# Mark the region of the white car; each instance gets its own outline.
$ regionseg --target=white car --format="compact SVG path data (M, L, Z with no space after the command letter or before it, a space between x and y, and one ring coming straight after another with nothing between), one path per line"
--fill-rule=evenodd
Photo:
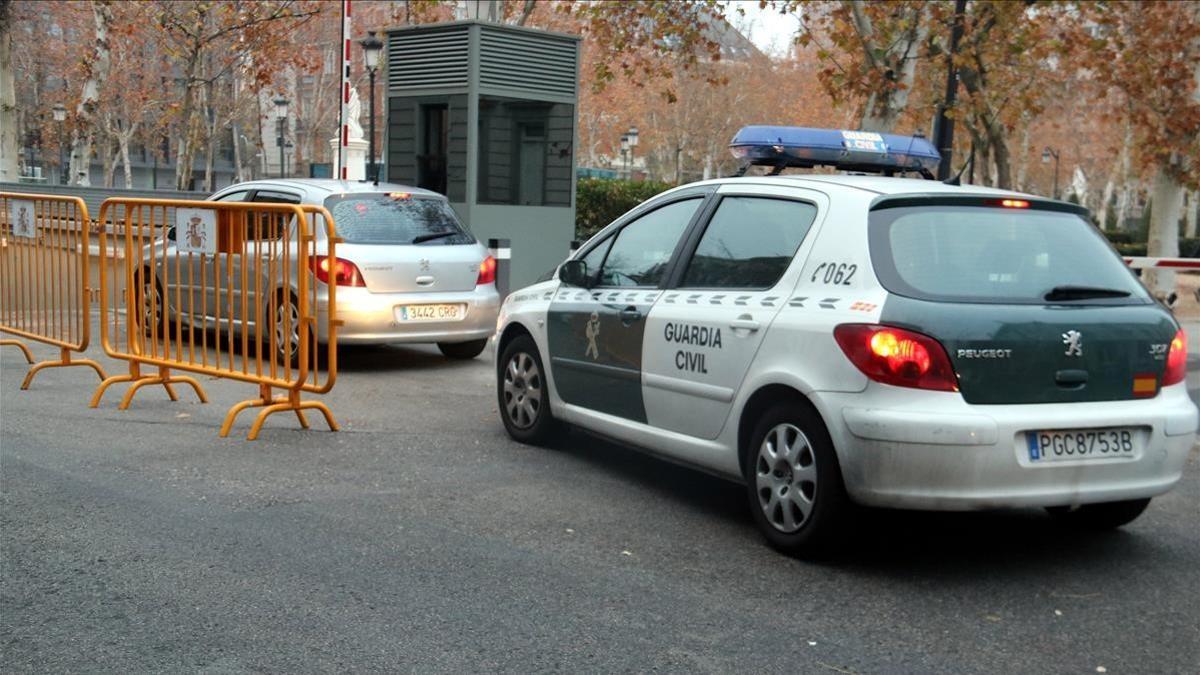
M1114 528L1130 521L1178 481L1197 430L1197 410L1185 391L1185 336L1169 312L1151 297L1077 206L1010 192L910 178L859 175L739 176L681 186L647 201L591 238L551 279L512 293L501 307L495 338L498 400L504 427L519 442L542 442L562 421L745 484L755 520L772 545L792 554L816 553L842 538L852 504L938 510L964 510L1036 506L1077 525ZM937 152L923 140L855 132L759 127L740 131L732 147L752 163L900 172L936 167Z
M211 201L283 203L323 205L332 213L341 240L335 261L321 254L317 277L318 342L326 342L326 286L336 283L338 317L343 323L337 335L340 344L435 343L447 357L470 359L481 354L493 332L500 301L495 284L496 263L485 247L463 228L444 196L425 190L402 185L320 179L269 179L233 184L210 197ZM291 359L299 348L297 333L279 339L282 359ZM316 229L318 255L325 252L325 231ZM298 321L279 318L277 326L297 326ZM280 303L281 308L294 309L294 304Z

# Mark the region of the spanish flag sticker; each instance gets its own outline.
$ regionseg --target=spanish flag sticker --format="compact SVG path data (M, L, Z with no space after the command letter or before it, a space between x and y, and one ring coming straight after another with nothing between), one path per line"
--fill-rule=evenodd
M1158 388L1158 383L1157 374L1135 374L1133 382L1133 394L1135 398L1148 398L1156 395Z

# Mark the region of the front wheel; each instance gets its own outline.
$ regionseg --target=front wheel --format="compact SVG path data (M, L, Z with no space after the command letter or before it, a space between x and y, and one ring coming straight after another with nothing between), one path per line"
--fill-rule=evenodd
M510 437L519 442L531 444L542 444L550 439L557 427L549 406L549 394L542 361L535 343L529 335L521 335L512 340L504 349L498 362L497 383L498 404L502 421Z
M1056 519L1065 524L1093 530L1105 530L1118 528L1131 522L1140 516L1147 508L1151 500L1146 498L1133 500L1082 505L1074 508L1066 506L1045 508L1047 512Z
M469 360L467 359L473 359L483 352L486 347L488 339L482 339L468 342L456 343L447 343L441 342L437 343L439 350L448 358Z
M776 404L760 417L749 444L744 450L744 474L751 511L756 524L773 547L789 555L803 557L828 553L843 541L851 505L845 492L838 460L826 427L816 412L796 402Z

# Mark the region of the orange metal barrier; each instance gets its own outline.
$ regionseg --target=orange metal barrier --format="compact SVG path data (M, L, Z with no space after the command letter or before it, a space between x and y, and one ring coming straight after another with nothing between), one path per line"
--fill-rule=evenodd
M36 363L27 345L17 339L0 339L0 345L18 346L31 366L20 388L28 389L35 375L43 369L56 367L85 366L93 368L103 380L106 376L100 365L89 359L72 359L72 353L86 351L90 337L89 240L90 221L85 203L77 197L0 192L0 332L58 347L60 358Z
M171 372L177 370L258 384L260 397L235 404L226 415L220 435L227 436L238 414L247 408L262 407L247 436L254 441L269 414L293 410L303 428L309 428L304 409L320 410L332 431L339 428L329 408L321 401L301 400L301 393L328 393L336 380L336 285L317 281L323 265L336 260L337 237L332 216L323 207L282 204L113 198L103 202L99 219L102 259L119 251L117 265L101 265L101 338L107 355L129 362L129 373L105 379L94 393L90 406L96 407L111 384L132 382L118 407L126 410L138 390L147 385L163 385L172 401L178 399L171 384L189 384L203 403L208 398L198 380ZM325 309L325 325L318 325L318 309ZM273 396L275 389L285 390L283 396Z

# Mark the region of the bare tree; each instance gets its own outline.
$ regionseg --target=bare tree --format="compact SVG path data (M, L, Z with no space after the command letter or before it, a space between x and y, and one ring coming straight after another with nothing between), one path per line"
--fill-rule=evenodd
M18 164L17 115L12 53L13 0L0 0L0 181L16 181L18 177Z

